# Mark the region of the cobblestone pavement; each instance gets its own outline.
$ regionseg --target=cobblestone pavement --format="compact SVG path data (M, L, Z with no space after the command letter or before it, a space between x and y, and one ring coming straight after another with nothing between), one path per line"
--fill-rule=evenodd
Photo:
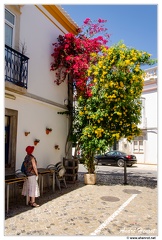
M83 178L83 173L79 173L78 180L75 184L69 184L67 189L63 187L61 193L56 187L56 192L52 193L47 189L43 196L39 198L37 202L41 205L36 209L25 205L25 200L22 196L17 201L10 204L10 212L5 216L4 229L4 236L49 236L53 235L58 236L88 236L92 235L101 236L158 236L158 228L157 224L158 220L158 204L157 179L149 178L139 179L141 178L136 177L129 179L129 185L123 185L123 178L114 176L99 174L97 176L97 185L84 185Z

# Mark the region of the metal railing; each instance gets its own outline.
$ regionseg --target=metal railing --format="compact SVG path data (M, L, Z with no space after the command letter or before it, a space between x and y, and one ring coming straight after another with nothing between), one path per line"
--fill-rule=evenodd
M5 46L5 81L8 81L13 83L14 84L27 89L28 77L28 60L29 58L15 50L10 47L6 45Z
M145 76L145 80L156 79L157 79L158 74L158 70L157 66L155 67L153 67L145 70L146 75Z

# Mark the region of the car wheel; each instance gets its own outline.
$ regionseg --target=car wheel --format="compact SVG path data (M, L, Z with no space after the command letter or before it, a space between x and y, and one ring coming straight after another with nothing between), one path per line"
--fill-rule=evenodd
M117 166L120 167L124 167L124 160L120 159L117 161Z

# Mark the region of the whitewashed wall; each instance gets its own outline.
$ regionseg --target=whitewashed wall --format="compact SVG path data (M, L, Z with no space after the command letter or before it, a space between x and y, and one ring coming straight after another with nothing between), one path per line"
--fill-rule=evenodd
M53 48L52 43L56 42L59 35L63 35L62 31L57 28L42 12L33 5L24 5L22 8L22 12L20 20L20 42L25 43L27 50L25 54L30 58L28 67L29 71L28 92L50 100L58 102L62 104L67 97L67 83L64 83L59 86L55 84L54 86L55 74L53 71L50 71L50 65L53 60L51 56L53 52Z
M62 108L59 108L53 105L48 104L43 101L40 101L33 99L38 97L60 104L64 104L64 99L68 98L68 87L66 82L58 86L54 83L55 73L50 71L50 64L53 59L51 56L53 49L52 43L56 42L59 34L63 34L42 12L33 5L25 5L21 8L20 25L20 43L25 43L26 51L24 54L29 57L28 74L28 84L27 95L35 96L32 98L7 91L6 92L15 96L16 96L16 101L5 97L5 107L9 109L18 110L17 142L16 153L16 169L19 169L26 154L25 149L28 145L34 145L34 139L36 138L41 140L35 148L34 155L37 159L38 163L38 167L46 167L48 164L55 163L62 160L65 155L65 145L68 132L68 124L69 120L67 116L58 114L61 111L66 111ZM47 135L45 131L46 127L50 127L54 130ZM27 136L23 135L25 131L29 131L31 133ZM60 151L54 148L55 144L59 145Z
M145 151L144 162L146 163L157 164L157 156L158 140L155 128L157 128L157 115L158 117L157 108L157 92L152 92L154 93L143 94L143 96L146 100L145 101L145 110L147 122L147 127L148 129L147 134L147 138L145 142ZM152 128L153 130L153 131L151 130ZM150 128L150 132L149 130Z
M142 96L146 99L145 102L145 112L147 120L147 126L148 128L153 127L157 127L157 92L152 93L144 94Z
M157 134L153 133L148 133L147 136L147 140L145 150L145 162L151 164L157 164L157 158L158 160L157 151Z
M34 138L40 139L40 141L35 147L34 154L38 161L38 167L45 167L49 164L53 163L54 164L61 160L65 155L65 145L68 128L67 124L68 118L64 115L56 114L60 109L47 104L43 104L40 102L15 94L17 100L6 99L6 108L13 109L18 111L18 118L17 141L17 150L16 165L16 169L20 168L23 159L26 154L25 149L28 145L34 146ZM52 132L47 135L45 131L47 126L53 129ZM55 144L59 144L60 150L57 150L54 148ZM24 133L26 130L31 133L26 137Z

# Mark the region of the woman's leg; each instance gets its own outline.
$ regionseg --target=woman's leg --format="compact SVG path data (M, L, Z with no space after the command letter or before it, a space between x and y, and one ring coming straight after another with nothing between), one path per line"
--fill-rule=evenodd
M35 197L31 197L31 203L34 203L35 201Z

